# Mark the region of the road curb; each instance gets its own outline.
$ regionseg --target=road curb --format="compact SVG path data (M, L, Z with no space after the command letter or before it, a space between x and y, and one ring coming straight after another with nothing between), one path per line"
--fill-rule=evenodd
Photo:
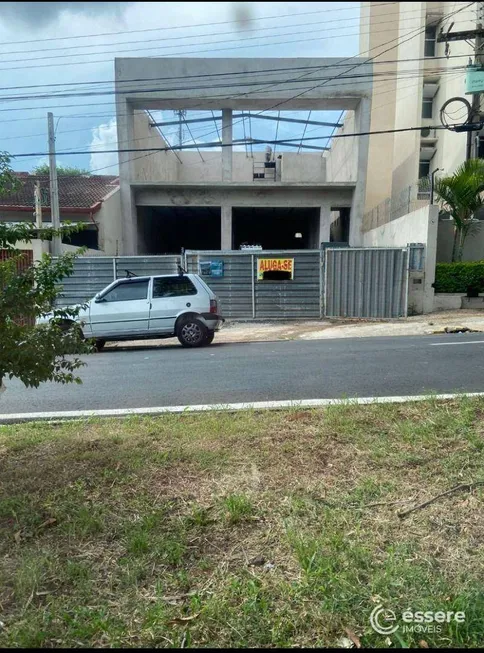
M232 412L244 410L273 410L322 407L344 405L359 405L399 403L434 400L442 401L467 397L484 397L484 392L477 392L473 393L453 393L432 395L392 396L359 398L287 400L237 403L219 404L207 404L183 406L172 406L110 409L66 411L0 414L0 424L9 424L40 421L55 421L78 420L102 417L111 418L121 417L172 414L195 413L211 411L225 411Z

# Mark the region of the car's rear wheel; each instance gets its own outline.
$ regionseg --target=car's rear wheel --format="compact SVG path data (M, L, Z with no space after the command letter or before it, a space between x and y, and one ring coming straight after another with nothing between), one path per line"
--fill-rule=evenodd
M215 332L213 331L209 331L205 340L203 344L208 346L209 345L213 342L215 336Z
M180 323L177 328L176 334L179 341L184 347L198 347L206 344L207 336L209 332L205 324L199 319L194 317L192 318L188 318L181 322Z

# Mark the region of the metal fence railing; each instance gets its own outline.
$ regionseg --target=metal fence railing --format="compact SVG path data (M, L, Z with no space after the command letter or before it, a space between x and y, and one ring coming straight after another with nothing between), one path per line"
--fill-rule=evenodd
M407 187L392 198L388 198L371 210L364 214L362 226L363 231L366 232L390 222L427 205L430 204L430 177L423 177L418 182Z

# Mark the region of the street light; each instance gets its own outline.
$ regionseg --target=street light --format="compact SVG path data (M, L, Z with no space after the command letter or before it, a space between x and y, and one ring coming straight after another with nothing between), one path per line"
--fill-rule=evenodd
M430 196L430 203L432 206L433 202L434 194L435 178L434 180L435 174L439 171L443 171L443 169L437 168L431 173Z

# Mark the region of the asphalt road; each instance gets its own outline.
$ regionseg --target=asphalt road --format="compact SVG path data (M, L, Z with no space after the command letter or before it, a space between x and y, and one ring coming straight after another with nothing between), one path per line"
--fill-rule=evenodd
M6 381L7 389L0 397L0 414L95 409L132 408L260 401L410 395L436 393L484 391L484 334L450 334L439 336L387 337L301 341L286 341L228 344L214 344L206 348L190 350L177 345L158 347L148 346L131 350L112 350L86 357L87 366L80 371L84 385L43 384L39 389L27 389L17 380Z

